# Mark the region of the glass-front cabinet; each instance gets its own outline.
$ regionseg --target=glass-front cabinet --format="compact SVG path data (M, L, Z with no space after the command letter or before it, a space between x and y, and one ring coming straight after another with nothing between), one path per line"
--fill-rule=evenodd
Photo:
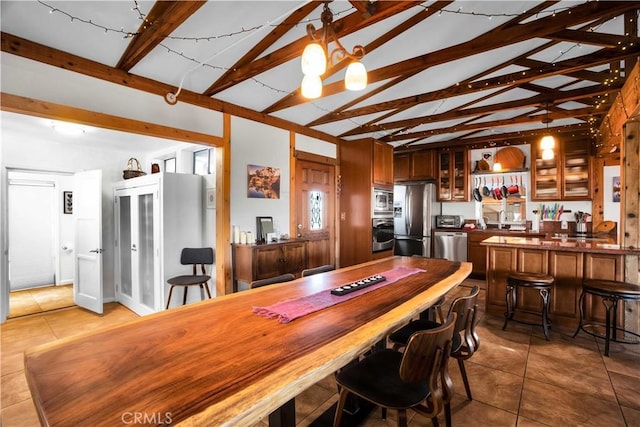
M159 237L158 208L157 204L158 196L157 185L117 190L115 194L116 214L116 237L117 266L116 291L118 300L135 312L141 314L148 314L158 311L161 306L161 293L156 284L159 273L159 262L156 258L159 252L158 243Z
M532 200L592 200L590 181L591 161L589 141L579 140L581 141L562 141L555 146L553 159L542 159L542 152L536 145L532 145L532 150L535 161L532 166Z
M449 150L443 150L438 153L438 201L469 201L469 184L468 157L466 149L453 149Z

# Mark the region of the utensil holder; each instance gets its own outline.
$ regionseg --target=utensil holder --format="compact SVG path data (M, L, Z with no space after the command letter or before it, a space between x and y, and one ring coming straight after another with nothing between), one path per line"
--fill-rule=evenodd
M576 222L576 233L586 233L587 230L586 223L582 222L578 222L577 224Z

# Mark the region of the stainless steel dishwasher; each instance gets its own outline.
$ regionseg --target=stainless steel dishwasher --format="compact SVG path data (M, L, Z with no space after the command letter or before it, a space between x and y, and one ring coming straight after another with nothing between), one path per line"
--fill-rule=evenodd
M450 231L436 231L434 234L434 258L444 258L453 261L467 261L467 232Z

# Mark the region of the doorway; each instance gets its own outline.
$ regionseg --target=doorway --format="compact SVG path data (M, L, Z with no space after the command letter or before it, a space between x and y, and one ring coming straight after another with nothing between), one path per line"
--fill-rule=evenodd
M15 317L47 311L74 305L73 300L73 262L71 252L73 239L68 237L72 224L70 214L65 219L61 212L62 204L57 197L61 193L61 186L70 190L68 180L62 175L32 171L20 171L14 170L7 173L7 218L9 247L8 252L8 269L10 289L9 298L9 317Z

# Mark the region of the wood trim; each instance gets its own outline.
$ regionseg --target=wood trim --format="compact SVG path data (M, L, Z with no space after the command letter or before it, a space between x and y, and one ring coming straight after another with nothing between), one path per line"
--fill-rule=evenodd
M296 159L314 162L317 163L337 165L337 159L312 153L307 152L293 149L293 155Z
M231 136L231 116L227 114L223 115L223 144L215 150L216 154L216 273L216 296L233 293L231 256L230 221L230 202L231 162L230 146Z
M289 139L289 153L290 175L290 185L289 208L289 236L297 236L296 223L296 173L296 148L295 150L296 137L294 132L290 132Z
M93 61L36 43L1 31L1 51L74 72L131 88L158 95L164 100L165 95L170 92L176 93L177 88L151 79L133 75L121 70ZM326 133L308 128L304 126L233 104L208 97L198 93L182 89L178 97L178 101L217 111L291 131L336 144L340 143L340 139Z
M0 93L0 109L11 112L45 118L60 120L114 130L155 137L214 146L222 146L222 138L217 136L135 120L124 117L95 112L70 106L4 93Z

